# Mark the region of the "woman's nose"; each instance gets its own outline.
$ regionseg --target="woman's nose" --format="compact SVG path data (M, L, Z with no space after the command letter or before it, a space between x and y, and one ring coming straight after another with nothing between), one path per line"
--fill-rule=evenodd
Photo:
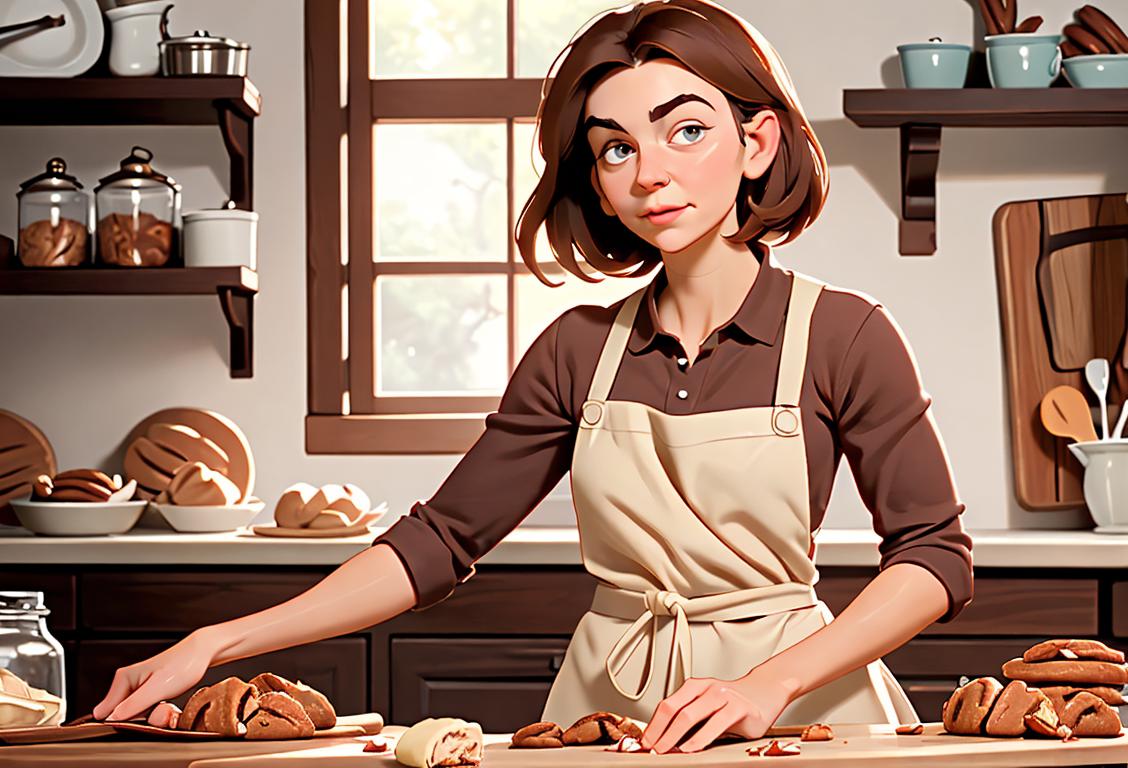
M655 151L647 152L640 150L637 170L636 183L642 188L649 191L668 185L670 181L670 173L662 161L659 153Z

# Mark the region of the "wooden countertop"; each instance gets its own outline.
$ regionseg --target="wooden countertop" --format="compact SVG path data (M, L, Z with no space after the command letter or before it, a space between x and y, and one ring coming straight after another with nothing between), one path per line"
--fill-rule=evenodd
M943 734L940 723L928 723L922 736L896 736L891 725L837 725L834 741L802 743L802 755L789 758L784 764L793 768L828 765L861 768L878 765L948 766L957 764L964 768L1016 768L1037 765L1078 766L1128 762L1128 732L1114 739L1081 739L1065 743L1051 739L1001 739L981 737L959 737ZM392 754L364 753L363 746L370 737L358 738L333 738L295 742L207 742L101 741L0 748L0 766L35 768L77 765L99 767L127 765L138 768L322 768L326 765L389 768L399 765ZM608 752L601 746L540 750L510 750L508 734L487 734L483 768L607 768L641 764L711 766L749 765L748 747L767 743L763 739L752 742L731 743L688 755L621 754ZM406 729L400 726L388 726L383 733L391 742Z

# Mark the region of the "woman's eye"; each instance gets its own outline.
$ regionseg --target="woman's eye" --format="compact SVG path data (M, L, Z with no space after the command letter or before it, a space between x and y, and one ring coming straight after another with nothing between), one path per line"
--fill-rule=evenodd
M608 148L604 153L603 157L609 164L616 165L621 164L631 157L634 151L629 145L623 144L617 144Z
M702 138L708 129L704 126L700 125L688 125L677 130L671 143L680 144L693 144L698 142ZM678 137L683 137L684 141L678 141Z

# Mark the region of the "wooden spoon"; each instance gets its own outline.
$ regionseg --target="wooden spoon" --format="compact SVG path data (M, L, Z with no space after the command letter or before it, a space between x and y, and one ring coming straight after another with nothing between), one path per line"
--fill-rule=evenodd
M1056 436L1069 438L1079 442L1097 441L1097 436L1093 423L1089 406L1083 394L1077 388L1067 385L1061 385L1050 390L1041 401L1041 419L1045 429Z

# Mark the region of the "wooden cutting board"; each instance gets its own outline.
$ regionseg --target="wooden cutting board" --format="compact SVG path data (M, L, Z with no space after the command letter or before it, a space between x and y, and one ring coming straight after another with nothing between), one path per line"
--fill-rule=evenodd
M1067 441L1046 433L1037 415L1041 398L1056 385L1072 385L1087 394L1098 424L1097 404L1084 379L1084 363L1095 356L1110 359L1109 424L1114 424L1128 389L1125 340L1126 299L1128 295L1128 205L1124 193L1015 202L999 207L993 222L997 278L1001 314L1016 498L1028 510L1054 510L1083 506L1082 468L1066 447Z
M835 725L835 741L801 743L802 754L781 760L747 755L747 749L768 743L767 739L716 746L702 752L684 755L623 754L607 752L603 746L571 747L559 749L509 750L509 734L488 734L482 768L620 768L624 766L708 766L729 768L742 765L823 766L866 768L873 766L960 766L964 768L1028 768L1035 765L1088 765L1106 763L1122 763L1128 760L1128 734L1114 739L1080 739L1066 744L1057 740L1001 739L944 735L941 723L928 723L922 736L897 736L890 725ZM389 768L399 765L392 754L363 753L361 740L355 743L333 744L280 758L260 754L224 759L202 759L191 763L191 768L273 768L322 768L326 765ZM393 742L406 728L389 725L382 734Z

